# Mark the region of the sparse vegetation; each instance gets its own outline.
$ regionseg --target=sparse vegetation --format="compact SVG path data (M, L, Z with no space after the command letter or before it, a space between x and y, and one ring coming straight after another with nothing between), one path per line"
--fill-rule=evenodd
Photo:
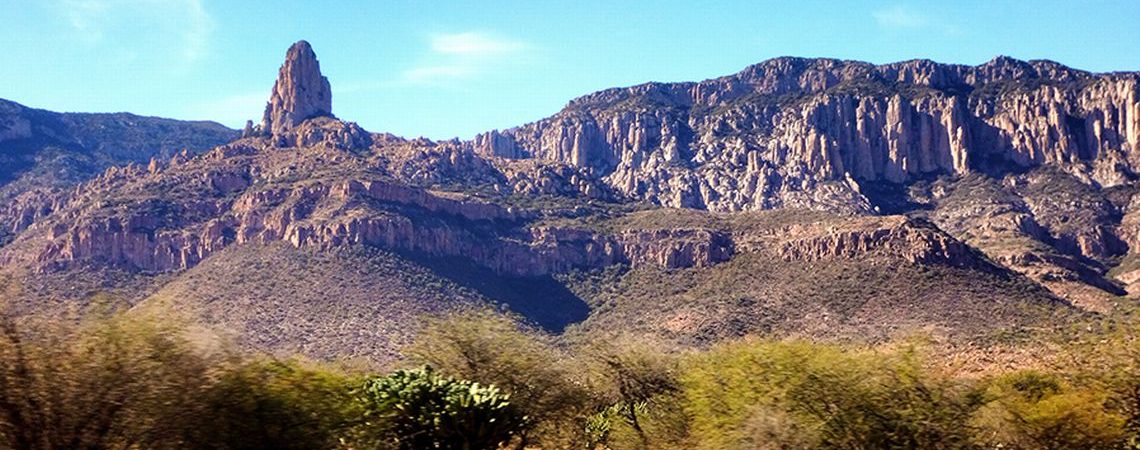
M683 449L1127 449L1140 439L1140 404L1136 380L1140 357L1135 322L1126 313L1079 334L1047 364L1030 369L993 368L983 372L960 372L943 356L927 355L921 342L904 342L874 346L751 338L684 352L647 338L618 333L606 339L573 344L489 312L450 315L433 320L408 351L407 369L376 373L339 369L329 364L248 356L193 338L196 329L165 317L137 312L99 314L82 320L33 321L5 314L0 331L0 449L183 449L494 449L498 448Z

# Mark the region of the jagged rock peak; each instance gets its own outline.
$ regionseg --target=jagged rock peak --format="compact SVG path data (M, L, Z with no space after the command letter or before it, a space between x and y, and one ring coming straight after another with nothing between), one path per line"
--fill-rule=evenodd
M332 107L331 88L328 79L321 74L319 63L313 50L308 42L301 40L292 45L287 52L285 61L281 67L262 120L261 130L266 133L277 135L289 130L307 119L323 116L332 116Z

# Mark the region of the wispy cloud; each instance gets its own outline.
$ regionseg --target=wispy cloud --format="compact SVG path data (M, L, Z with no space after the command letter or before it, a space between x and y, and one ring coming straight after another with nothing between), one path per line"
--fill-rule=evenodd
M59 9L79 38L89 44L98 44L113 40L139 40L140 34L159 42L175 40L169 44L175 47L185 62L194 62L207 54L210 36L215 26L215 22L200 0L58 0ZM135 43L154 45L153 41Z
M891 28L922 28L928 25L929 21L926 15L901 5L896 6L872 12L872 14L877 23L882 27Z
M938 32L948 36L956 36L962 34L963 29L955 24L939 20L933 20L931 15L906 5L897 5L878 10L872 12L872 17L881 28L900 31L905 30L926 30Z
M468 79L487 72L492 68L506 62L518 61L530 47L523 42L492 34L481 32L461 32L463 33L436 34L429 37L428 47L429 51L422 59L422 63L403 72L404 82L423 84L451 82L462 79Z
M484 57L485 56L506 54L523 50L526 46L520 42L476 32L466 32L453 34L439 34L432 36L430 48L435 52L443 54Z

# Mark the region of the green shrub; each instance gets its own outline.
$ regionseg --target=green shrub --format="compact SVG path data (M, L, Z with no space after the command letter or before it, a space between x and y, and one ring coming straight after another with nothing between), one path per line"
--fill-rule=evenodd
M402 450L452 449L461 450L494 450L507 443L526 426L527 418L510 402L509 395L502 393L495 387L439 375L428 367L414 370L400 370L388 376L367 380L358 393L369 426L375 427L378 433Z
M595 409L596 397L585 381L581 365L554 344L549 336L540 332L523 328L511 319L492 312L468 312L431 320L405 353L414 361L434 368L443 374L497 387L510 395L513 404L529 418L526 429L521 431L519 438L526 444L535 444L543 448L583 448L585 421Z
M844 448L925 449L958 448L969 440L969 430L963 427L971 412L968 392L947 378L938 376L923 368L911 351L893 353L846 350L835 346L797 342L761 342L730 343L689 360L682 379L685 410L692 421L691 431L696 447L712 449L752 448Z
M210 414L200 418L204 420L191 435L190 442L194 448L239 450L278 449L316 450L338 448L362 413L350 393L355 382L347 375L301 362L255 359L226 370L204 394L203 400Z
M985 391L986 403L973 417L972 423L978 430L975 435L979 444L990 448L1055 450L1080 448L1089 450L1122 448L1125 440L1125 417L1106 409L1107 395L1092 389L1073 389L1057 376L1034 371L1023 371L1002 375L992 382Z

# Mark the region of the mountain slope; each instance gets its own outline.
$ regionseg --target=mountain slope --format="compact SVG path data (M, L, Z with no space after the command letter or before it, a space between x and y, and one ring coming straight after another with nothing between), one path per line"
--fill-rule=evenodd
M999 59L975 68L916 61L880 66L854 62L784 58L761 63L736 75L698 83L656 84L609 90L583 97L552 118L467 141L410 140L366 130L331 116L327 85L310 46L300 42L288 52L261 126L247 128L243 137L197 156L178 154L141 166L113 167L67 192L23 197L0 215L18 234L0 248L0 270L40 293L65 288L80 275L129 294L128 303L171 306L233 331L252 348L317 355L392 358L414 333L421 315L481 306L502 307L558 333L595 335L628 329L696 346L743 334L781 334L826 339L880 340L920 330L965 340L984 339L1025 329L1061 326L1090 312L1107 311L1126 287L1108 275L1131 279L1137 235L1132 162L1139 137L1135 74L1090 74L1051 63ZM38 293L24 298L24 310L53 310Z
M30 108L0 98L0 186L6 194L35 187L57 187L81 181L110 167L132 163L147 164L152 157L167 159L184 149L194 154L237 138L237 132L213 122L189 122L119 113L111 114L57 113ZM19 180L21 186L6 186Z
M0 98L0 244L6 243L38 216L48 214L54 199L70 188L101 173L111 167L129 164L146 164L153 158L167 159L180 151L192 155L232 140L238 136L237 132L213 122L189 122L119 113L110 114L58 113L34 109Z
M1046 61L1024 62L1002 57L976 67L941 64L920 60L877 66L860 62L823 59L779 58L756 64L735 75L696 83L655 83L603 91L574 100L556 116L513 129L481 135L475 143L479 153L516 158L536 157L594 169L620 192L664 205L728 211L762 209L794 204L836 210L833 200L859 196L857 183L877 182L906 183L931 175L961 175L974 171L995 174L1042 165L1053 165L1103 187L1132 181L1137 173L1135 155L1140 144L1140 75L1135 73L1093 74ZM865 211L874 206L848 202L837 207Z
M1140 73L1098 74L1072 69L1050 61L1022 61L1001 57L979 66L948 65L919 60L883 65L825 59L780 58L756 64L734 75L695 83L654 83L602 91L575 100L555 116L512 129L483 134L472 143L478 153L500 157L557 161L586 169L618 194L662 205L728 211L799 207L854 214L908 214L929 217L959 238L967 240L1065 295L1076 293L1086 305L1104 305L1123 290L1106 279L1108 269L1129 253L1131 230L1123 225L1140 167ZM996 193L1011 215L987 208L962 211L959 199L973 197L972 188L989 182ZM1012 218L1010 232L986 230ZM1002 239L977 240L990 231L1005 235ZM1052 194L1058 190L1067 197L1063 201ZM990 219L983 210L1003 216Z

